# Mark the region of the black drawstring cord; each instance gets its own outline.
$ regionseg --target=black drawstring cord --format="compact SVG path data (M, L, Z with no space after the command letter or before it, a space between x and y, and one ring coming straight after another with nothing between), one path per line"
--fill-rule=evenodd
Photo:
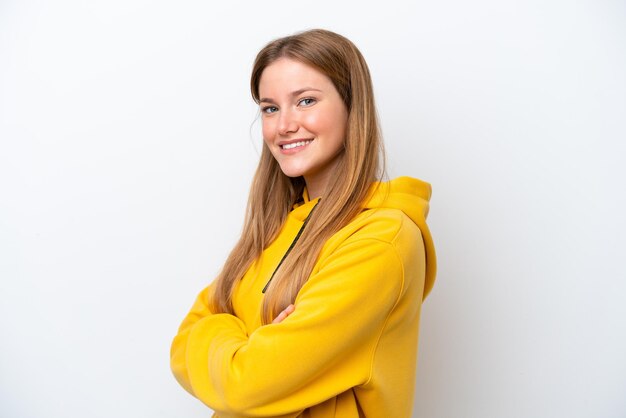
M272 274L272 275L264 287L261 293L265 293L270 283L277 271L296 243L301 235L313 212L319 203L318 201L304 220L303 224L289 247L283 256L278 265Z

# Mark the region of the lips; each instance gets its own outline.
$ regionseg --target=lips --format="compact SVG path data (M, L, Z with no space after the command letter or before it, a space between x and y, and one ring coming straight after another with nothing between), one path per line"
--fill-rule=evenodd
M313 141L313 139L309 138L297 138L292 140L286 141L281 141L277 144L282 150L286 150L293 149L307 145Z
M305 141L300 141L288 143L286 144L280 145L281 149L286 150L302 147L312 142L312 140L303 140Z

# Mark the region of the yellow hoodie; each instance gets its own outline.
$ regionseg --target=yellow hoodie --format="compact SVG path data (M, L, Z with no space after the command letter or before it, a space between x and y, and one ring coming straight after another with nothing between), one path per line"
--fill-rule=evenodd
M302 226L306 218L319 199L310 200L304 192L304 203L294 205L278 237L253 264L236 286L233 299L235 315L211 312L206 303L215 282L201 291L171 345L171 368L178 382L189 392L215 411L213 417L226 418L256 417L349 418L402 418L411 416L414 390L420 310L423 299L433 286L436 267L434 247L426 222L431 188L428 183L408 177L401 177L371 189L363 211L325 243L309 279L297 295L294 312L279 324L261 325L260 312L265 285Z

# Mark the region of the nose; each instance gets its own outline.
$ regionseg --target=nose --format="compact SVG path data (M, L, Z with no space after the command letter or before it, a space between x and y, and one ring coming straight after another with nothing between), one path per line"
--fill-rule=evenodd
M278 130L279 134L284 136L297 131L299 125L297 120L297 116L293 114L291 110L281 110L279 115Z

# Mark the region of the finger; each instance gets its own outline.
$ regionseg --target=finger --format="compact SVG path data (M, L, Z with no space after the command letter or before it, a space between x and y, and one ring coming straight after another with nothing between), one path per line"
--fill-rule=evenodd
M271 322L274 324L276 324L281 322L286 318L287 314L283 311Z
M295 308L296 307L292 304L291 304L281 312L272 322L274 324L282 322L288 315L294 312Z

